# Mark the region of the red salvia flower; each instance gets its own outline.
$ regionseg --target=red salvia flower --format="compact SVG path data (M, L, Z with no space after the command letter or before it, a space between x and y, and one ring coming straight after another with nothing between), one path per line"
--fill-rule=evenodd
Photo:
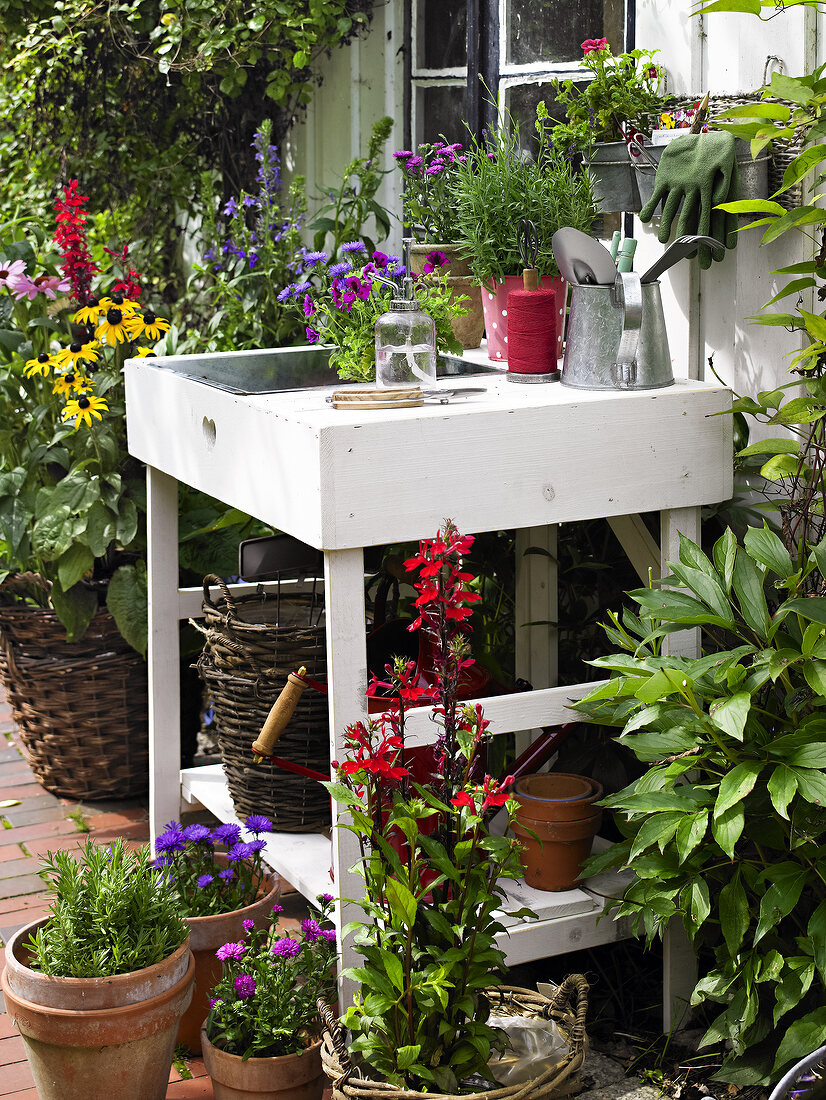
M57 224L55 239L62 257L61 269L70 281L72 289L72 296L81 306L85 306L91 297L91 284L93 276L99 270L92 262L88 247L86 221L89 215L83 208L89 197L77 194L78 180L74 179L63 187L64 196L55 200L55 219Z

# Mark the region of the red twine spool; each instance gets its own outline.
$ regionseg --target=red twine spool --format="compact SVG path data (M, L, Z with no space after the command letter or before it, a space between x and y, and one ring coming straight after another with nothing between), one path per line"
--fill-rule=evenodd
M507 297L508 373L542 374L557 371L557 333L556 296L553 289L547 288L532 291L520 290L511 291Z

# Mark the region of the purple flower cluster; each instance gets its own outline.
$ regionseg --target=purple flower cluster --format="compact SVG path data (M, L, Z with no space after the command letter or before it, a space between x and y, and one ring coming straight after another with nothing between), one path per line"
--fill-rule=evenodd
M301 928L305 942L312 943L321 938L322 931L317 921L308 918L301 921Z

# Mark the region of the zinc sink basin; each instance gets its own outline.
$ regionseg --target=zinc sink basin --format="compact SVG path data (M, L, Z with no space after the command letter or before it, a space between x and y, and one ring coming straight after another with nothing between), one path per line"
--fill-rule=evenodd
M155 357L151 359L152 366L175 373L194 381L238 395L253 395L343 384L336 371L329 363L330 348L322 346L266 349L261 350ZM446 356L439 359L437 373L441 378L475 374L502 373L497 367L469 363L458 357Z

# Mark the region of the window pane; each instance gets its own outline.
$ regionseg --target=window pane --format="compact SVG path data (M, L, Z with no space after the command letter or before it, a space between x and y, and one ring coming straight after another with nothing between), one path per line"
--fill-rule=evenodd
M416 67L432 69L462 67L467 64L466 28L466 0L419 0L417 9L418 17L418 37L416 57Z
M444 135L448 142L466 142L467 132L463 120L466 115L465 107L466 87L464 83L417 88L416 133L416 143L431 142Z
M527 64L540 61L559 62L578 62L582 56L580 44L584 39L607 37L614 52L622 52L623 44L624 5L623 0L580 0L575 4L568 0L508 0L506 28L506 59L509 64Z
M520 145L534 156L537 151L537 140L535 127L537 103L544 100L551 118L557 121L565 121L565 108L554 100L553 86L549 83L532 83L509 87L506 91L505 101L507 109L519 126Z

